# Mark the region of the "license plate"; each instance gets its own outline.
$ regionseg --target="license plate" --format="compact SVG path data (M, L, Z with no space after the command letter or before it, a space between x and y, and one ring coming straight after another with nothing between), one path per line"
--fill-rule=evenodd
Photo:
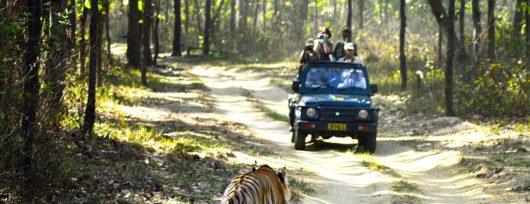
M347 130L347 126L346 124L338 123L329 123L328 126L328 130L333 131L345 131Z

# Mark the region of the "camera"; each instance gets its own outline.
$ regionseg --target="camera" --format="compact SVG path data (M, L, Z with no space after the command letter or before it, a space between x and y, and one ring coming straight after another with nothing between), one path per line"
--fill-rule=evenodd
M320 33L318 37L319 39L323 39L323 38L328 36L327 33Z

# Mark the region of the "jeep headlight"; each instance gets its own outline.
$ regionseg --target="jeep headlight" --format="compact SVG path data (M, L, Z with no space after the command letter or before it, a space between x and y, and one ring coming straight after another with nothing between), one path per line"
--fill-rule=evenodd
M317 113L316 109L314 108L308 108L306 111L306 116L310 118L312 118L316 117Z
M359 120L360 119L367 119L369 114L368 115L368 111L366 110L360 110L358 113Z

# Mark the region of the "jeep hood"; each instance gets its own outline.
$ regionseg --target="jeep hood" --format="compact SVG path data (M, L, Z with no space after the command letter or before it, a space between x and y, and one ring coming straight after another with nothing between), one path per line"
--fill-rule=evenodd
M372 104L371 98L367 96L351 95L327 94L317 94L313 95L306 95L301 97L300 101L300 105L307 106L338 106L359 107L370 107Z

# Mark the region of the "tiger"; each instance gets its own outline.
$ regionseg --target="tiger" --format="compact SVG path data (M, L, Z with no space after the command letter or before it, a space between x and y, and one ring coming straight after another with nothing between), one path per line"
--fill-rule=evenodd
M260 204L284 204L291 199L291 194L288 186L287 171L285 167L280 172L276 173L269 165L262 165L257 169L253 168L253 171L245 173L232 180L225 190L221 200L221 204L249 204L253 203Z

